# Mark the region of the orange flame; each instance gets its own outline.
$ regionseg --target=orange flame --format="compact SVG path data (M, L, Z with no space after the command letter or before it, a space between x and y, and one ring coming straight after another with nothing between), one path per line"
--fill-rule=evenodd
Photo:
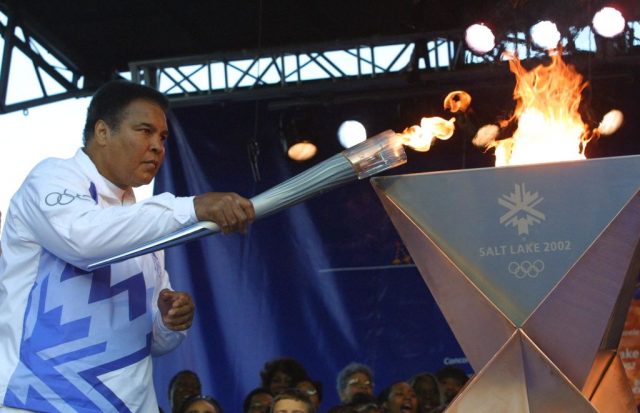
M400 134L398 135L402 144L410 147L417 151L422 152L429 151L432 145L436 139L443 140L449 139L453 134L455 130L455 118L451 118L447 120L440 117L425 117L421 119L420 125L414 125L407 128ZM463 91L453 91L446 96L443 107L453 113L460 111L465 112L468 108L471 101L471 96L467 93Z
M469 107L471 103L471 96L467 92L463 91L453 91L446 96L444 100L444 108L448 110L453 113L460 111L461 112L466 112Z
M400 134L403 144L410 147L419 152L425 152L429 150L436 139L445 140L449 139L453 134L455 128L454 124L455 118L447 120L439 117L421 118L421 126L415 125L407 128Z
M496 166L585 159L584 153L587 144L596 131L592 133L582 119L579 112L582 91L588 85L573 66L564 63L559 52L551 55L551 63L547 65L540 65L529 71L523 68L519 60L514 57L509 60L510 71L516 76L516 84L513 95L516 102L516 108L512 117L508 120L499 123L500 128L504 128L512 122L517 121L517 128L512 137L496 141L499 132L498 128L482 127L474 141L477 145L495 148Z

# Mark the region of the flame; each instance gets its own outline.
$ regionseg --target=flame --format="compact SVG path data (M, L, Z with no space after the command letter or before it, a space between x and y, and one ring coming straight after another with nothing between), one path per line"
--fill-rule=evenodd
M621 126L624 121L624 115L620 110L614 109L605 114L596 131L602 136L607 136L612 134L618 130Z
M445 140L449 139L453 134L455 128L454 123L456 118L450 118L448 121L440 117L423 117L420 126L416 125L406 128L400 135L403 145L408 146L419 152L425 152L429 150L436 139Z
M467 92L463 91L453 91L446 96L444 100L444 108L448 110L453 113L460 111L462 112L466 112L470 105L471 101L471 96Z
M417 151L422 152L429 151L436 139L443 140L449 139L453 134L455 130L455 118L446 119L439 117L423 117L419 125L414 125L407 128L401 133L397 134L398 140L401 144L408 146ZM453 113L460 111L465 112L468 108L471 101L471 96L467 93L463 91L452 91L445 98L443 107Z
M481 128L482 134L478 133L474 139L475 144L488 148L495 147L496 166L585 159L584 153L587 144L594 135L583 121L579 112L582 92L587 84L573 66L564 63L559 52L551 55L551 63L547 65L540 65L529 71L523 68L519 60L514 57L509 60L510 71L516 76L516 84L513 95L516 102L516 108L512 117L499 123L501 130L513 122L517 122L517 128L510 138L497 140L500 130Z

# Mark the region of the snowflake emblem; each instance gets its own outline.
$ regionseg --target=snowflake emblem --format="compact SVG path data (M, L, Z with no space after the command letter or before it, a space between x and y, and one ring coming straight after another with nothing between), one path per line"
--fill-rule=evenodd
M545 198L539 196L538 192L532 193L525 189L525 183L520 185L516 184L514 192L507 195L504 194L497 200L500 205L508 209L506 213L500 217L500 223L506 226L516 227L519 235L524 235L529 233L529 226L545 220L545 214L534 208Z

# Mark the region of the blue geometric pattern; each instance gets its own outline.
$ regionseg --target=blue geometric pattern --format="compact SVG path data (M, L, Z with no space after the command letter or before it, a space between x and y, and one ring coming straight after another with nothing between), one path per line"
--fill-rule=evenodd
M76 410L90 412L116 411L125 412L130 411L123 401L99 379L100 375L132 365L149 356L152 336L150 315L144 320L132 321L147 313L147 295L145 279L142 273L137 273L111 286L112 273L110 267L89 273L72 266L45 252L41 260L38 278L30 294L25 315L23 334L20 350L20 362L13 374L4 401L5 405L29 410L55 412L60 405L73 406ZM128 313L115 311L117 305L114 296L126 291L129 300L120 297L118 302L128 304ZM108 321L123 325L118 331L107 334L104 329L105 316ZM80 302L60 302L62 289ZM96 392L90 399L86 394L88 389L95 389L105 399L98 398ZM129 340L131 336L140 337L141 333L144 341ZM69 314L79 318L69 321ZM87 363L94 367L86 369ZM91 362L84 363L89 357Z
M94 367L88 370L80 372L80 376L92 385L92 387L105 397L116 408L118 412L124 412L129 413L130 409L106 386L98 379L99 375L131 365L143 359L149 355L151 346L152 333L147 334L147 346L127 356L99 366Z
M8 389L5 398L4 403L6 406L10 406L18 408L28 408L35 411L48 412L56 412L60 411L53 406L41 395L32 387L29 387L27 397L27 403L23 404L10 389Z
M112 286L110 285L111 281L110 272L111 274L111 266L95 270L93 274L93 280L89 297L89 304L108 299L124 291L128 292L129 300L129 320L131 321L139 316L144 314L146 310L145 281L142 273L139 273L120 282Z

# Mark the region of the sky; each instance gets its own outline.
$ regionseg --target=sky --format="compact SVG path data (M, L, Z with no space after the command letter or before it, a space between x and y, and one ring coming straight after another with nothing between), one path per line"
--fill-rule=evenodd
M82 134L86 112L90 98L76 98L31 108L27 110L0 115L0 212L4 221L10 200L32 168L39 162L47 157L70 158L82 145ZM32 64L22 53L14 49L10 71L7 99L8 104L42 96ZM142 200L152 195L153 183L135 189L137 199ZM55 83L45 78L44 80L48 93L53 94L61 92ZM0 36L0 51L5 43Z
M58 157L65 158L73 156L82 141L81 133L83 126L82 118L88 103L86 98L69 100L30 109L27 113L17 112L0 115L0 174L2 178L0 190L0 209L4 219L11 196L15 193L30 170L41 160L48 157Z
M82 130L84 126L86 110L89 103L89 98L67 100L29 109L26 113L16 112L0 115L0 175L2 183L0 187L0 210L4 219L11 198L17 190L30 170L40 161L49 157L70 158L82 145ZM135 189L138 200L151 196L152 184Z
M43 159L50 157L71 158L82 145L82 131L84 126L86 111L91 98L75 98L31 108L27 110L0 115L0 212L2 216L1 230L11 198L32 168ZM21 51L14 47L12 54L6 103L9 104L42 97L35 71L31 62ZM41 71L46 90L51 96L63 91L60 85ZM152 195L153 183L134 189L138 200L145 199ZM35 46L43 58L56 67L64 66L34 41ZM6 16L0 12L0 22L6 24ZM4 40L0 36L0 52L4 45ZM16 36L21 37L21 31L17 27Z

